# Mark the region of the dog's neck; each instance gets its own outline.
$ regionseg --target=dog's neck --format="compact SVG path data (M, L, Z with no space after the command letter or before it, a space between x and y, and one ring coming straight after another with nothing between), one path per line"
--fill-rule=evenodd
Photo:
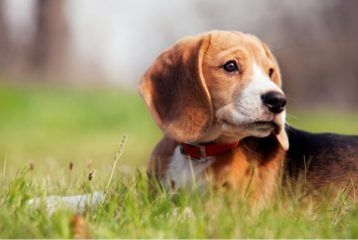
M194 141L185 142L181 142L180 145L181 153L189 158L198 160L205 161L207 157L214 156L233 150L234 148L238 146L243 137L235 135L230 136L224 135L220 128L212 128L206 130L205 134L204 134L199 138Z

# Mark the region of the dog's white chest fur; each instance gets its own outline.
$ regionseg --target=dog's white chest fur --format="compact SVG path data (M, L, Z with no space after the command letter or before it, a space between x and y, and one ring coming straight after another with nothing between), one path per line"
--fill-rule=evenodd
M214 160L213 157L208 157L208 160L205 162L195 160L191 160L180 152L180 148L178 145L175 149L174 153L171 158L169 166L166 173L166 179L163 184L164 186L176 189L183 187L186 188L191 187L195 187L202 188L206 186L207 180L205 176L205 171L212 162Z

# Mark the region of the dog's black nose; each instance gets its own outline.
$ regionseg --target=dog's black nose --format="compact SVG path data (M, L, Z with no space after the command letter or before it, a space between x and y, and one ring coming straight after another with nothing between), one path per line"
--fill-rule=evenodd
M277 113L277 114L282 112L283 111L287 101L286 102L286 98L282 93L274 91L270 91L262 95L261 98L263 102L263 104L267 106L270 112Z

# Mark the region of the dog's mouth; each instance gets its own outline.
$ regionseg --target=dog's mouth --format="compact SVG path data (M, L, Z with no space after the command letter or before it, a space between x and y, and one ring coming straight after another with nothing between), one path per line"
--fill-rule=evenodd
M257 131L264 132L275 132L273 133L278 134L279 133L281 128L280 127L278 124L273 121L257 121L250 124L250 127L256 129Z
M242 124L241 127L243 127L247 129L255 129L255 131L262 132L272 132L276 134L279 134L281 130L281 126L277 123L273 121L254 121L256 122L245 123L247 124ZM229 121L223 120L224 123L233 127L237 126Z

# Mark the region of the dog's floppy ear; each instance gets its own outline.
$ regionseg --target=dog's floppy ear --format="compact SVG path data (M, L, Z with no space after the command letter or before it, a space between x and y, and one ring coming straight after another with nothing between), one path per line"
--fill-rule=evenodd
M203 57L210 43L210 35L202 35L200 36L186 38L178 42L159 56L143 77L140 84L140 93L144 99L150 112L156 123L165 134L176 141L195 141L201 134L211 123L213 117L213 113L210 96L202 72L202 63Z
M287 151L289 148L289 142L288 137L286 132L285 127L282 127L281 131L276 136L277 140L279 143L283 150Z

